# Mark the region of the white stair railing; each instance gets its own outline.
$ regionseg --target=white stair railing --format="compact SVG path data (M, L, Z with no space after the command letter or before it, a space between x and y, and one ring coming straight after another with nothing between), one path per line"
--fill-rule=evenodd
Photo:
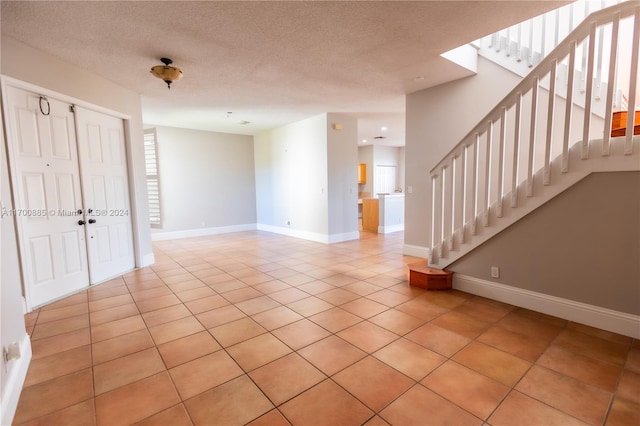
M615 93L614 87L623 87L628 94L627 111L628 116L622 156L633 154L633 121L638 89L638 58L640 38L640 1L624 2L592 13L562 41L477 125L430 171L432 195L430 264L441 266L450 263L472 248L474 238L502 218L505 199L509 208L516 209L529 198L539 196L544 187L552 184L570 171L570 155L576 155L573 144L579 144L579 156L582 161L616 155L610 148ZM594 89L594 70L603 45L610 50L604 69L608 77L603 112L596 115L592 109L595 97L600 95ZM590 152L591 141L596 139L601 152ZM624 38L620 37L620 26L627 26L631 29ZM533 183L539 169L542 174L542 186ZM552 159L557 157L561 165L552 169ZM580 74L586 74L581 88ZM563 69L565 76L561 79L558 75Z
M583 0L574 2L486 36L474 42L481 50L489 49L515 61L524 63L530 68L538 64L543 57L554 48L590 14L610 6L621 3L620 0L589 1Z
M480 55L523 77L544 58L545 54L551 51L585 18L591 13L622 2L618 0L589 1L582 0L564 6L484 37L473 42L478 49ZM604 27L599 27L597 38L599 46L595 66L594 89L595 99L599 100L602 92L606 91L607 81L603 69L608 53L607 48L604 44L605 38ZM586 71L586 52L587 46L583 44L579 71L581 84L580 89L581 93L585 91ZM617 89L615 93L614 108L625 108L621 104L622 91ZM603 112L599 104L595 110Z

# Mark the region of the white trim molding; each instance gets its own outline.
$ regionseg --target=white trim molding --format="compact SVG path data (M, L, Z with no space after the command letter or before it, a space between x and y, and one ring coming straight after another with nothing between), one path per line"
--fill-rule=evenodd
M423 258L428 259L430 258L430 249L427 247L407 244L403 244L403 254L410 256Z
M163 232L152 232L151 237L152 241L159 241L206 236L230 233L256 230L256 224L244 224L240 225L235 225L219 227L203 228L187 230Z
M395 232L404 231L404 224L395 224L397 225L383 226L379 226L378 229L378 233L383 234L391 233Z
M342 242L346 241L357 240L361 237L359 231L354 231L354 232L335 234L328 235L328 238L327 243L330 244Z
M454 274L453 288L473 294L557 317L639 339L640 337L640 316L612 310L571 300L493 282L469 276Z
M9 369L6 381L2 387L2 396L0 412L1 413L0 424L5 425L11 425L15 415L21 392L28 370L32 356L31 342L28 334L25 334L20 344L20 350L21 354L20 358L9 362Z
M269 225L261 224L257 224L257 230L268 232L292 237L326 244L330 244L359 239L360 236L358 231L336 234L323 234L312 232L297 230L289 228Z

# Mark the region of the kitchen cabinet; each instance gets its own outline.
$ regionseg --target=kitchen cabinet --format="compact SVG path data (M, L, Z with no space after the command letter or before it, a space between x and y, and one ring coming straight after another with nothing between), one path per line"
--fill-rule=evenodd
M363 231L365 231L377 233L379 224L379 199L363 199L363 214L362 218L363 224Z
M358 184L366 184L366 165L365 163L362 163L358 164Z

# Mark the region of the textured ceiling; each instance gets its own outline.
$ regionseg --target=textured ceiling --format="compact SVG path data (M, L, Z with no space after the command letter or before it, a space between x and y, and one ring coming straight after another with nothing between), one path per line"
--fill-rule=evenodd
M1 18L2 36L9 36L98 74L142 95L145 123L244 134L252 134L325 112L347 113L359 119L359 139L387 136L386 144L403 146L405 94L469 75L467 71L440 57L442 53L490 33L559 6L565 2L523 1L413 1L342 1L338 2L244 1L219 2L215 1L2 1ZM173 84L171 90L149 74L150 67L159 64L159 57L169 57L184 71L184 79ZM380 126L387 126L388 130L382 135Z

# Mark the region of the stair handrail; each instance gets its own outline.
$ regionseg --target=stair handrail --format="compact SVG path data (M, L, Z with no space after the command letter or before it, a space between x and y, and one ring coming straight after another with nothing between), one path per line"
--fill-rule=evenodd
M488 121L495 121L500 117L502 108L515 106L517 93L526 93L533 87L534 77L544 76L550 71L552 62L563 58L569 54L571 44L575 41L576 45L583 41L589 35L591 23L597 26L606 25L614 20L616 14L620 13L620 19L633 15L635 10L639 7L640 1L627 1L592 13L581 23L537 65L531 71L517 86L513 89L470 131L464 136L458 144L447 153L439 163L430 170L430 175L445 163L447 159L460 150L463 145L476 133L480 133ZM635 106L629 104L630 109Z
M569 172L569 156L576 91L584 92L582 137L572 142L581 143L580 152L581 159L588 159L591 136L596 31L600 27L611 24L611 49L609 53L608 80L602 138L602 156L610 156L615 80L617 76L620 20L634 15L629 78L629 98L623 151L625 156L633 153L634 116L638 84L638 67L640 44L640 0L621 3L592 13L572 31L469 132L430 171L431 197L431 240L429 262L434 265L465 241L467 229L472 236L478 233L477 221L481 218L483 227L489 226L491 211L498 218L502 217L505 195L505 144L507 140L507 120L509 111L515 111L513 170L511 178L511 207L518 207L518 189L523 183L526 197L534 196L534 158L537 149L544 149L543 185L549 185L551 178L551 159L552 141L562 142L561 173ZM556 80L559 64L568 57L567 86L562 135L554 139L554 117L558 95ZM577 45L588 39L589 43L581 70L584 88L576 87L575 69ZM528 135L521 135L523 123L522 115L523 97L531 92L531 115ZM547 113L545 139L536 146L538 124L538 108ZM547 107L538 100L541 81L549 75L549 101ZM485 140L484 164L480 164L479 148L482 136ZM495 167L497 191L493 190L491 180ZM498 148L497 166L492 162L493 151ZM520 175L519 161L524 162L522 169L526 175ZM499 134L494 141L494 126Z

